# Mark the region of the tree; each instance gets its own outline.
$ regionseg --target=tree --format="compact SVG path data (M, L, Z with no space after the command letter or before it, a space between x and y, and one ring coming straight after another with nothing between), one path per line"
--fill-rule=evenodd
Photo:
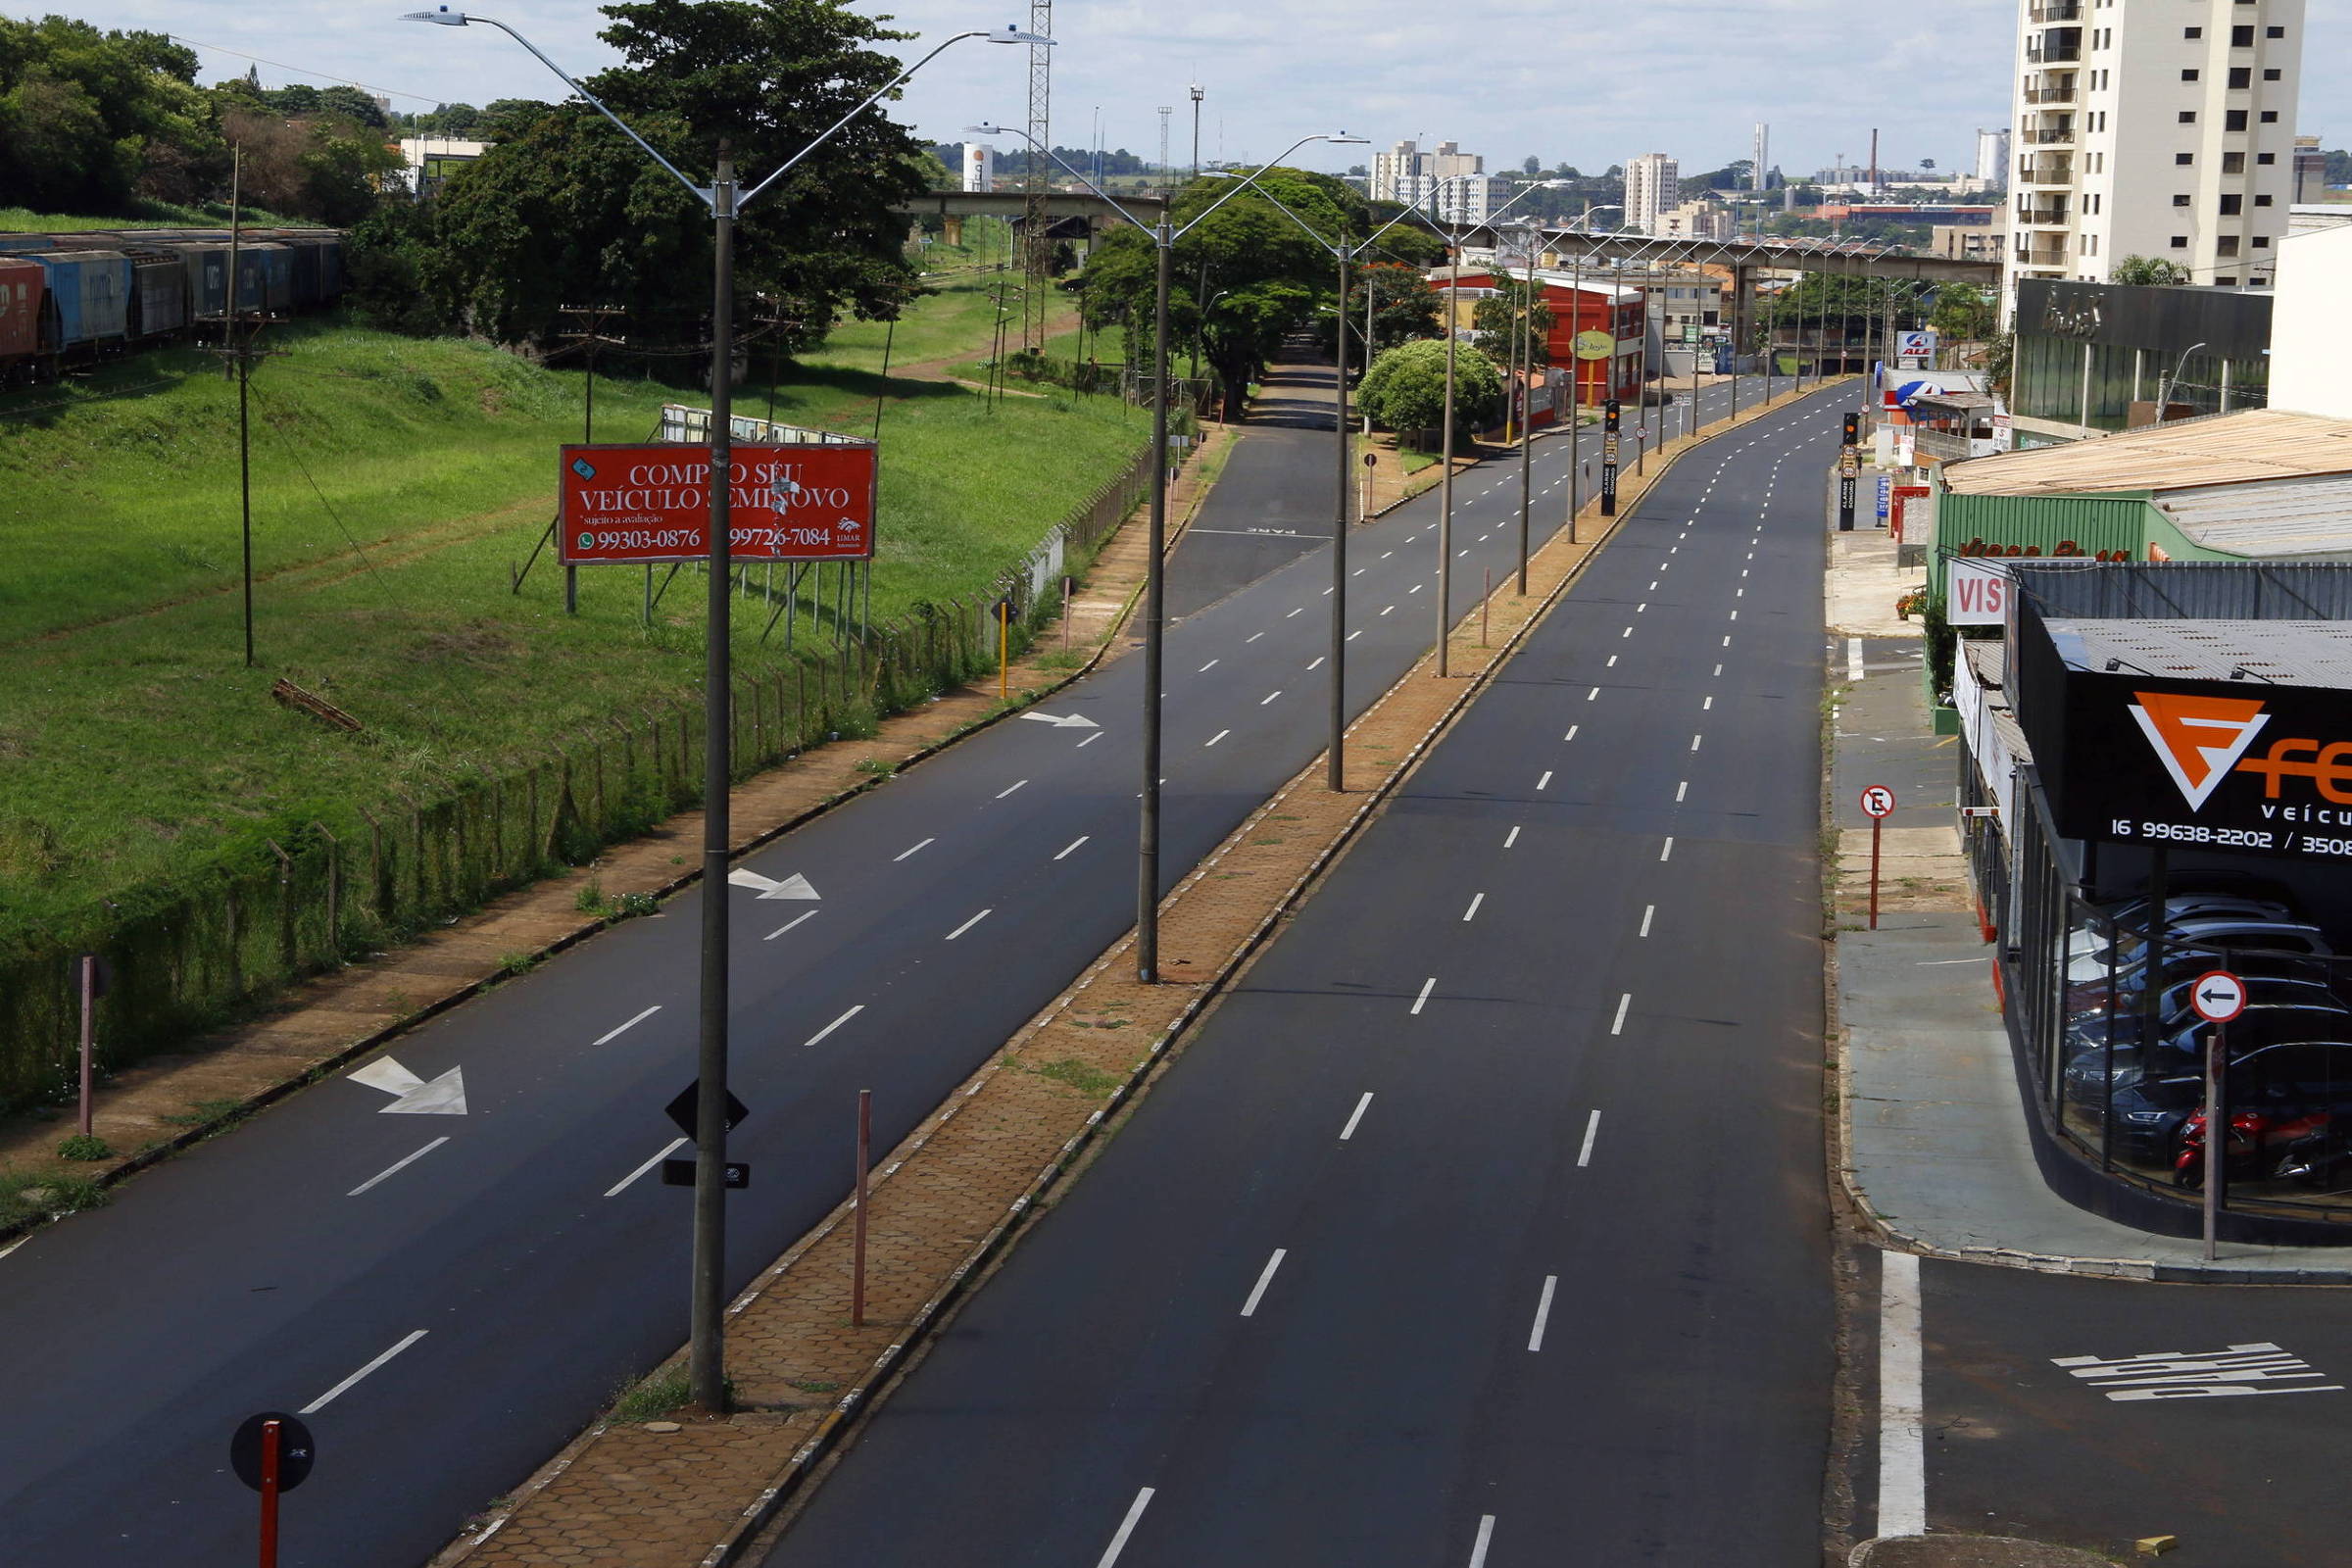
M355 87L343 84L335 84L319 90L317 96L316 112L339 117L361 126L372 129L386 129L387 117L371 96Z
M1522 347L1519 339L1523 320L1533 321L1527 347L1534 365L1549 365L1546 336L1554 318L1550 310L1528 284L1509 277L1496 277L1494 294L1477 301L1472 312L1479 349L1500 367L1515 364Z
M1991 337L1996 318L1995 303L1989 291L1966 284L1950 283L1938 288L1930 324L1946 339L1957 342L1976 342Z
M591 108L578 104L514 110L495 102L484 113L495 147L447 182L436 230L448 265L437 276L456 314L500 342L544 341L559 328L558 307L591 300L630 310L632 338L691 344L707 335L713 229L705 208ZM829 0L652 0L605 6L611 24L601 35L624 61L586 84L683 172L708 179L725 140L748 188L898 75L899 62L876 46L907 37ZM736 279L741 292L793 302L781 345L789 351L817 340L845 310L866 318L891 318L921 289L904 251L905 220L892 209L923 191L922 143L876 107L860 113L744 211L737 223Z
M290 83L265 94L265 101L270 109L283 116L300 116L319 112L321 90L306 83Z
M535 125L555 112L555 106L539 100L512 98L493 100L478 113L467 134L470 138L493 142L502 142L520 139Z
M1353 277L1348 311L1350 323L1360 331L1368 300L1371 310L1373 354L1414 339L1436 336L1440 329L1441 305L1436 292L1429 287L1420 268L1392 263L1373 263L1358 269Z
M161 33L101 31L86 23L52 15L31 23L0 18L0 202L94 215L125 211L152 152L164 145L180 146L182 163L200 162L210 137L209 97L194 87L197 56Z
M1441 340L1419 340L1391 349L1376 357L1358 389L1359 407L1376 422L1397 432L1400 438L1422 436L1443 428L1446 348ZM1500 375L1482 355L1456 351L1454 383L1455 426L1457 433L1481 428L1499 416L1504 397Z
M1532 179L1541 175L1544 167L1540 157L1530 154L1522 162L1521 168L1526 176Z
M2129 254L2117 263L2111 273L2111 281L2123 284L2149 286L2184 285L2191 281L2191 275L2187 270L2167 259Z

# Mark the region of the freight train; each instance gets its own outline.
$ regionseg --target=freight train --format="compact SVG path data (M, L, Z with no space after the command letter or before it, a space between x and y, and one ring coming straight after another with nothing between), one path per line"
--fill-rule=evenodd
M229 309L231 234L228 229L122 229L55 233L0 232L0 386L54 378L78 367L202 332L219 333ZM279 318L331 306L345 289L344 234L331 229L245 228L236 236L235 311L244 318Z

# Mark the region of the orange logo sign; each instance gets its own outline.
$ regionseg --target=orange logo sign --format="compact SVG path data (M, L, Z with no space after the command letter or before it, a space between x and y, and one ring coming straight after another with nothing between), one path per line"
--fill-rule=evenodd
M2170 776L2194 809L2200 808L2229 771L2237 763L2268 719L2262 700L2222 698L2180 693L2137 692L2131 710ZM2271 782L2274 796L2278 785L2275 775Z

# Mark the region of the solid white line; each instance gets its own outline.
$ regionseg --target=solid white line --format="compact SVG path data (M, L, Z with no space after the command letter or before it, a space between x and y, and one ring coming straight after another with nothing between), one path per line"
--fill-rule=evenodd
M1281 689L1276 689L1262 699L1259 706L1266 706L1282 695Z
M997 795L996 799L1003 800L1026 785L1028 780L1024 778Z
M1547 1319L1556 1288L1557 1276L1547 1276L1543 1286L1532 1326L1527 1348L1532 1352L1541 1351Z
M1521 830L1519 826L1514 825L1506 835L1503 845L1506 849L1514 846L1516 840Z
M1484 1568L1496 1516L1491 1515L1482 1515L1472 1553L1469 1560L1468 1568Z
M1587 1127L1577 1160L1577 1165L1581 1168L1589 1166L1590 1159L1595 1141L1601 1113L1596 1107L1590 1113Z
M1474 895L1462 918L1464 922L1470 921L1474 916L1483 902L1484 894L1482 892Z
M1081 837L1074 841L1062 851L1056 854L1053 858L1058 860L1068 856L1090 839L1091 835Z
M804 1043L804 1048L812 1047L821 1041L864 1009L864 1004L856 1004Z
M992 912L993 908L984 908L949 934L944 940L955 941Z
M1655 907L1654 904L1645 906L1638 936L1645 938L1649 935Z
M349 1192L347 1197L358 1197L449 1141L449 1137L445 1136L436 1139L409 1154Z
M1374 1097L1373 1092L1366 1091L1362 1095L1340 1135L1341 1142L1350 1140Z
M616 1196L630 1185L679 1149L684 1147L691 1141L684 1136L674 1140L626 1175L612 1187L607 1190L603 1196L609 1199Z
M1863 646L1861 638L1848 638L1847 643L1847 676L1849 681L1860 682L1865 675Z
M1098 730L1097 732L1089 735L1084 739L1078 742L1074 749L1082 749L1087 746L1102 738L1102 731Z
M926 838L893 858L895 862L904 860L935 841L933 838Z
M1221 730L1204 743L1204 747L1213 747L1231 733L1230 729Z
M412 1332L298 1412L306 1416L317 1412L342 1394L392 1359L427 1334L426 1329Z
M1285 1249L1275 1249L1239 1315L1250 1317L1253 1315L1286 1253Z
M1312 671L1325 662L1325 656L1319 656L1306 666L1307 671Z
M1927 1530L1919 1259L1913 1253L1882 1252L1882 1300L1880 1320L1880 1395L1881 1404L1877 1536L1923 1536Z
M1547 770L1543 773L1538 782L1537 789L1541 791L1546 788L1552 776L1552 770Z
M773 941L820 911L813 909L809 909L797 916L762 939L762 941Z
M661 1004L655 1004L644 1009L623 1023L595 1040L592 1045L600 1048L661 1009ZM811 910L806 912L812 913L817 911Z
M1631 997L1630 992L1621 996L1620 1004L1615 1015L1610 1032L1613 1036L1620 1035L1630 1006Z
M1221 661L1217 659L1212 659L1202 665L1198 672L1205 672L1216 665Z
M1409 1010L1409 1014L1416 1015L1420 1013L1435 985L1435 976L1426 980Z
M1147 1487L1140 1490L1103 1554L1099 1560L1097 1568L1112 1568L1154 1494L1154 1489Z

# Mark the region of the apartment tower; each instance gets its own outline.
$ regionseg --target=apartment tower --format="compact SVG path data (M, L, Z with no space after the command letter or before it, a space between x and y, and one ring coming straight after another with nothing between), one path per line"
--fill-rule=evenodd
M1440 142L1434 152L1422 152L1413 140L1398 140L1390 152L1373 154L1368 189L1371 199L1412 205L1445 220L1474 222L1483 220L1493 206L1494 178L1485 174L1483 156L1462 153L1454 141Z
M2013 223L2004 293L2005 317L2021 276L2109 281L2114 267L2130 255L2162 258L2182 267L2196 286L2269 286L2291 202L2296 100L2304 11L2302 0L2021 0L2011 196Z
M1679 166L1674 158L1663 153L1647 153L1631 158L1625 166L1625 222L1630 229L1646 234L1658 234L1663 215L1681 205Z

